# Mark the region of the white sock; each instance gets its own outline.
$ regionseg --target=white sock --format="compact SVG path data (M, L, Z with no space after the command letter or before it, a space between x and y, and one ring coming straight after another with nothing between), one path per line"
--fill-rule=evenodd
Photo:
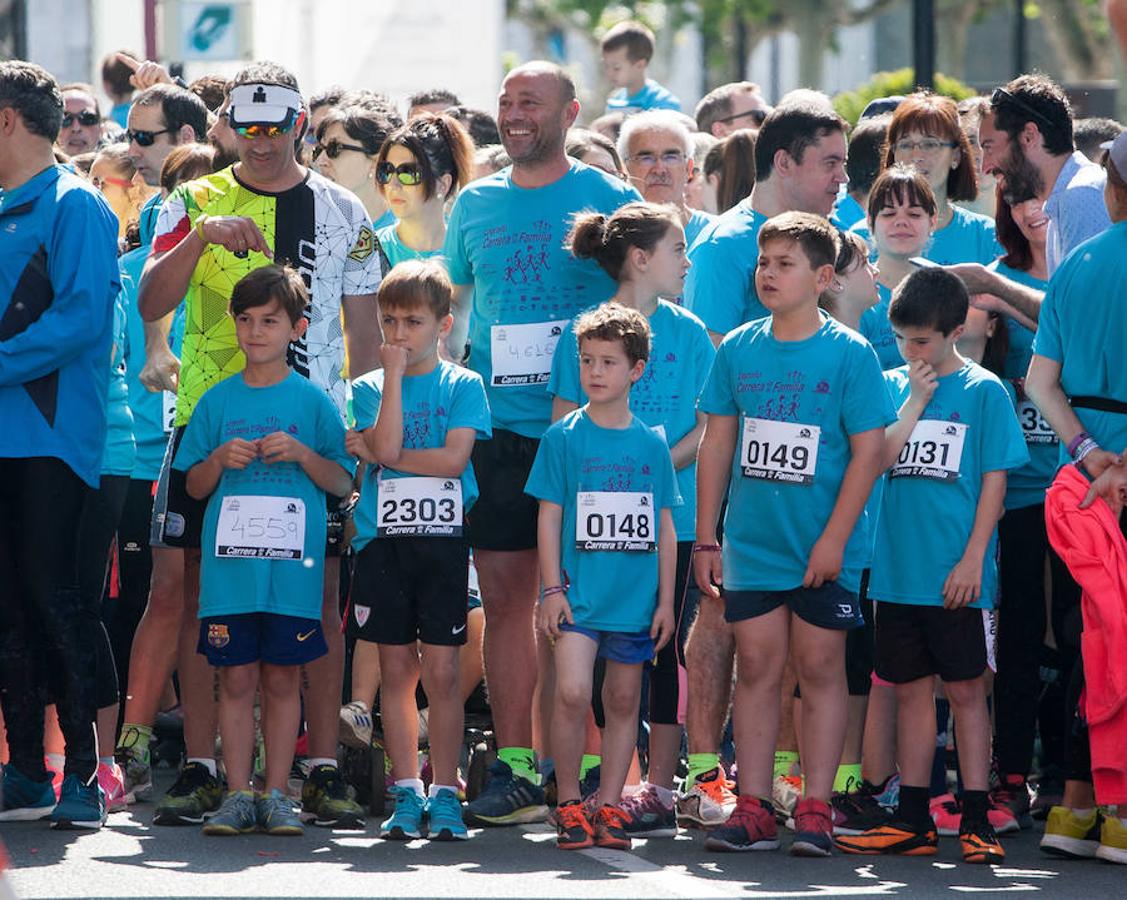
M421 779L415 778L413 779L401 779L396 781L396 786L413 790L421 799L426 797L424 785Z
M321 765L327 765L337 769L338 764L336 758L329 758L318 757L314 758L309 758L307 762L311 769Z
M217 764L215 758L197 758L193 757L187 759L187 763L198 763L204 765L208 770L212 777L217 777Z
M441 785L436 783L432 783L427 794L431 798L435 798L440 790L450 790L456 797L458 788L454 785Z
M1086 818L1092 815L1095 810L1094 808L1073 808L1069 811L1078 818Z
M65 766L65 754L57 753L45 753L48 768L59 773L63 773Z

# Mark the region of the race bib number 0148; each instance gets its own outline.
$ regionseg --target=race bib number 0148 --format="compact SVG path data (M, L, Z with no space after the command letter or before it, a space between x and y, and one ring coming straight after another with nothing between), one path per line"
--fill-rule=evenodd
M919 477L945 481L958 480L967 424L938 420L919 420L890 472L890 477Z
M381 479L379 483L377 519L377 537L412 536L461 536L463 527L463 506L461 482L456 478L415 476L402 478Z
M744 419L741 440L741 466L744 477L806 485L814 482L821 427L749 417Z
M491 333L492 386L497 387L545 384L549 381L552 361L556 346L569 321L564 319L548 322L514 325L492 325Z
M305 502L299 498L245 495L232 495L222 498L216 531L215 556L226 558L254 558L284 560L300 560L304 558L305 520Z
M656 549L656 514L652 494L645 492L595 492L578 492L576 510L576 548L581 551L608 551L651 552Z

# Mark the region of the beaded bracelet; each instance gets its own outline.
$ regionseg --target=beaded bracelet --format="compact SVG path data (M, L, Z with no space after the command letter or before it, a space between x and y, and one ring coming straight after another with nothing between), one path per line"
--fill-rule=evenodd
M567 588L562 585L557 585L553 586L547 587L542 590L542 597L545 599L550 596L556 594L567 593Z
M1092 452L1099 449L1099 446L1094 439L1087 437L1078 447L1074 456L1074 462L1078 465Z
M1091 438L1090 434L1085 431L1082 431L1068 443L1067 450L1070 456L1075 458L1077 450L1084 441Z
M693 553L702 552L721 552L723 547L719 544L694 544L692 550Z

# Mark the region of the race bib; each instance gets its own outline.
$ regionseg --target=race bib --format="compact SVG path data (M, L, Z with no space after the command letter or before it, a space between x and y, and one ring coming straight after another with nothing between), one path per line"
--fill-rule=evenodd
M232 495L222 498L216 533L215 556L230 558L258 558L284 560L300 560L304 558L304 545L306 521L304 501L298 498L268 496Z
M169 433L173 432L176 412L176 393L169 391L161 391L162 407L162 415L161 419L164 432Z
M967 424L938 420L919 420L890 472L890 477L919 477L945 481L958 480L961 459L967 428Z
M379 480L377 520L377 537L412 536L461 536L463 527L463 503L460 479L424 476Z
M1019 403L1017 411L1025 443L1035 445L1058 444L1058 437L1032 401L1024 400Z
M516 325L492 325L491 334L492 385L496 387L546 384L549 379L552 361L556 346L568 323L566 319L554 321Z
M610 551L651 552L656 549L656 514L652 492L614 492L592 491L577 493L576 532L576 549L583 551Z
M817 426L747 417L744 421L741 442L741 466L744 477L808 485L814 481L821 428Z

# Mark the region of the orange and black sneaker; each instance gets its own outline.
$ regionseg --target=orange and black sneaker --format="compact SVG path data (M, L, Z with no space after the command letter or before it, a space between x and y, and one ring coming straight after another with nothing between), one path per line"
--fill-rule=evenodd
M867 830L857 835L843 835L835 837L835 844L840 851L847 853L865 855L904 855L919 856L936 854L938 845L938 835L932 822L917 826L902 821L894 820Z
M1005 853L992 826L987 820L979 823L967 822L965 816L959 835L964 861L968 863L985 864L998 864L1004 862Z
M631 818L619 807L610 805L603 805L596 812L594 816L594 842L596 846L620 850L630 850L632 846L632 841L625 829Z
M562 849L569 850L576 850L588 848L594 845L594 830L584 808L583 803L578 799L558 805L555 815L557 830L557 846Z

